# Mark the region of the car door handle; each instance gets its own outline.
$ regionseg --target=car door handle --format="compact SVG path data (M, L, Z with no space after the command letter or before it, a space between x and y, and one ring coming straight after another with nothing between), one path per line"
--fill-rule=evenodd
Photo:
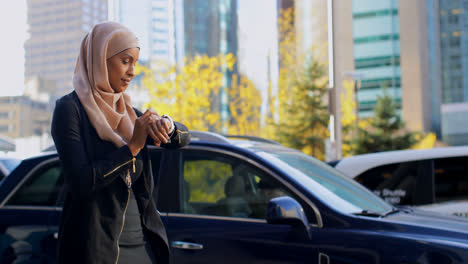
M179 241L175 241L170 243L173 248L183 249L192 250L201 250L203 249L203 245L201 244L187 242Z

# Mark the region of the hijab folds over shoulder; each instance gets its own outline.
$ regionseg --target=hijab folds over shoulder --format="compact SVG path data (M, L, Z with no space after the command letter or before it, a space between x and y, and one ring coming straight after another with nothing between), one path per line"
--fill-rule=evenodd
M85 110L91 123L96 130L99 137L103 140L113 142L118 148L129 142L132 136L135 122L137 117L131 105L130 97L123 92L118 93L113 90L108 79L108 70L106 60L126 49L131 48L139 47L136 36L128 29L119 23L111 22L106 22L95 25L82 41L79 55L73 78L73 86L77 94L79 99Z

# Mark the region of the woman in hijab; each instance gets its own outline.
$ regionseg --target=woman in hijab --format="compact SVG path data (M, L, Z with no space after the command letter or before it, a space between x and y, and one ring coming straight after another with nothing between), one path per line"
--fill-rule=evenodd
M144 114L131 107L130 97L124 93L135 74L134 68L139 56L139 48L137 39L133 33L122 25L112 22L105 22L95 26L83 39L73 79L74 91L57 100L52 123L52 135L62 164L65 181L64 187L65 199L59 231L58 263L149 263L168 263L169 251L165 230L156 208L153 193L154 186L149 157L146 146L150 144L168 148L176 148L188 144L190 138L186 127L167 116L159 116L155 111L147 110Z

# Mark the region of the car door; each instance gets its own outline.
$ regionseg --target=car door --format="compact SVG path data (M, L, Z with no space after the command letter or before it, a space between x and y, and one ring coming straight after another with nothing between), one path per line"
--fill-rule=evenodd
M56 203L60 181L61 170L57 158L42 162L23 174L25 175L11 191L11 192L5 199L0 207L0 228L2 231L0 235L0 263L56 263L56 235L57 229L50 226L50 218L55 216L56 208ZM13 177L19 176L17 175L10 175Z
M179 154L180 162L175 162L173 156L171 164L178 164L177 171L170 169L162 174L163 179L170 177L177 180L166 186L166 195L173 195L170 199L178 202L168 207L167 220L166 224L169 241L172 249L172 261L177 264L190 263L317 263L318 259L317 251L306 237L306 234L298 234L292 226L268 224L265 218L266 206L270 199L279 196L287 195L297 199L292 191L283 186L275 177L247 159L237 155L212 149L200 147L193 147L180 150Z

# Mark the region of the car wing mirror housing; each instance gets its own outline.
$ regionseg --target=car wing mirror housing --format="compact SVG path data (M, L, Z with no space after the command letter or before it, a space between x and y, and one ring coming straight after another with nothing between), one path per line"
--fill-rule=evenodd
M310 239L310 226L307 218L301 205L294 199L288 196L280 196L282 197L277 197L270 200L267 206L266 217L267 223L275 225L289 225L294 227L294 229L302 234L306 234L308 239Z

